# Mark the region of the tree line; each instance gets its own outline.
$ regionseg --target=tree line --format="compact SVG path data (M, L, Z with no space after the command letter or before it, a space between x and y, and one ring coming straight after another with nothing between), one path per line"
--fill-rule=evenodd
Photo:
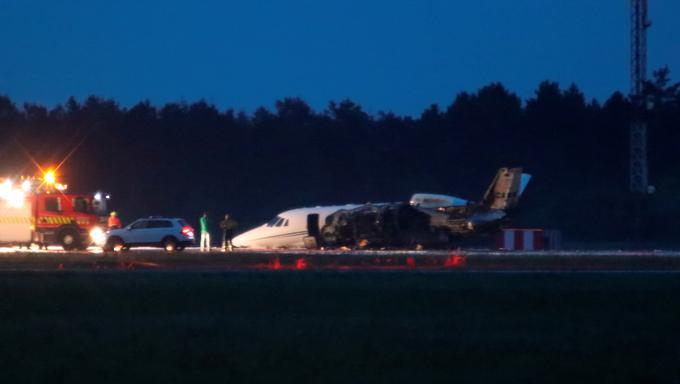
M91 96L81 101L72 98L52 108L32 103L17 106L9 96L0 96L0 175L35 174L32 158L42 165L55 165L68 158L59 171L72 190L87 192L101 189L111 193L113 204L125 221L152 214L181 216L195 223L202 211L209 211L215 223L223 213L230 212L245 226L254 225L285 209L323 204L404 201L414 192L442 193L478 200L500 166L521 166L534 177L517 213L515 225L563 229L567 238L589 241L625 241L632 238L635 197L628 193L629 124L636 115L643 114L649 122L649 148L650 180L657 190L646 199L643 240L672 244L678 237L680 181L680 89L670 81L668 69L660 69L646 87L645 103L637 103L618 91L605 101L587 100L575 84L564 89L550 80L540 84L534 96L524 101L497 82L473 92L460 92L448 106L431 105L418 116L403 116L385 111L372 116L351 99L330 103L324 111L315 111L301 98L285 98L276 102L274 109L262 107L249 114L231 109L221 110L205 101L168 103L158 108L146 100L126 109L113 100Z

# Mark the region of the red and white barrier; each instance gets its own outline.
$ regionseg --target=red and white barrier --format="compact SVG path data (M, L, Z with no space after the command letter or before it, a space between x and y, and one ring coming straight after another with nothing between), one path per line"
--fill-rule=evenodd
M496 241L496 245L498 250L519 251L525 251L542 250L545 248L544 235L544 229L503 229L499 234Z

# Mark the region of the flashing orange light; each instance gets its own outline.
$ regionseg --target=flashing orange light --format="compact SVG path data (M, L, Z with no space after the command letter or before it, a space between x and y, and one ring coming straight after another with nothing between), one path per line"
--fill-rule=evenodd
M45 172L44 177L44 181L48 184L52 184L56 183L56 178L55 173L53 170L49 170Z

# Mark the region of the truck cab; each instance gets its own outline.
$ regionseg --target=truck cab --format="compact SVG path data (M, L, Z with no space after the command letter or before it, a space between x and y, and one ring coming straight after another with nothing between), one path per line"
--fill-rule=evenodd
M88 194L43 193L34 194L33 201L35 226L33 242L40 244L59 244L66 250L85 249L90 242L90 231L100 223L100 217L95 212L93 203L94 195Z

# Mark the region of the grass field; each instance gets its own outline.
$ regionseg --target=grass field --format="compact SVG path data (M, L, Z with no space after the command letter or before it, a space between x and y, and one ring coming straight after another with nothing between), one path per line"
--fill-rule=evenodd
M382 271L365 272L311 271L255 271L247 272L4 272L0 274L0 383L23 382L138 382L161 383L194 381L213 382L247 381L306 382L409 382L512 383L596 381L602 383L678 381L680 376L680 275L636 273L542 274Z

